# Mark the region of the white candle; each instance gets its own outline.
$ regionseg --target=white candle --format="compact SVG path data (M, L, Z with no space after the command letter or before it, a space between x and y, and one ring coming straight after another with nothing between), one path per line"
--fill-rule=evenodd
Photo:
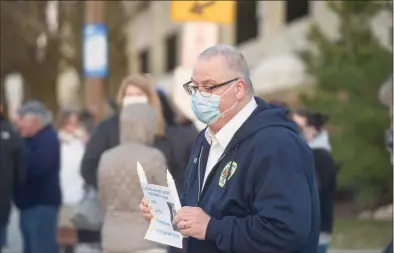
M137 173L139 177L140 182L142 187L144 187L144 185L148 184L148 183L145 172L141 164L137 161Z
M178 193L176 187L175 183L171 174L167 169L167 182L168 186L172 199L173 200L176 211L178 212L181 208L182 207L180 202Z

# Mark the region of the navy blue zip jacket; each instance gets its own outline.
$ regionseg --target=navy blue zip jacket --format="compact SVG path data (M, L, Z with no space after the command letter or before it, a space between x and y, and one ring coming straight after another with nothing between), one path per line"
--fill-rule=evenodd
M204 177L205 169L210 147L205 138L204 129L200 134L195 143L188 166L185 183L185 187L181 200L183 206L197 206L202 208L211 218L207 228L205 240L201 241L191 237L184 239L184 246L186 253L316 253L317 249L319 230L319 203L313 156L309 147L300 137L295 123L287 118L288 109L268 104L259 98L255 98L259 106L235 134L221 157L210 173L202 190L202 184Z
M34 136L30 138L24 138L28 153L28 160L27 175L25 183L16 194L15 201L16 206L21 210L37 206L59 206L61 203L61 194L59 178L60 166L60 143L56 132L52 126L46 126Z

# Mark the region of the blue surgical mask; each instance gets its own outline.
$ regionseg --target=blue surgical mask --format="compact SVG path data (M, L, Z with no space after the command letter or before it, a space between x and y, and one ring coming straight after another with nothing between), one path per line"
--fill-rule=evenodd
M234 84L228 88L222 95L208 94L204 94L204 92L200 92L204 95L202 95L198 92L192 96L192 109L197 119L207 125L211 125L217 121L221 117L222 117L236 105L238 101L237 101L228 109L222 113L219 109L220 101L221 97L227 93L231 88Z

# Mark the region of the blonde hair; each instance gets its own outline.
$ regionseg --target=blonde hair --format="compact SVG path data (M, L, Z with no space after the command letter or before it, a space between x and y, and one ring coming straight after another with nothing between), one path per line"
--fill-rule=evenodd
M146 75L133 74L124 78L122 82L119 90L117 96L117 101L118 105L122 106L122 102L126 92L127 87L134 86L140 89L147 95L149 103L155 110L156 112L157 119L156 136L160 137L164 137L165 133L164 119L162 113L162 107L158 96L153 86L151 79Z

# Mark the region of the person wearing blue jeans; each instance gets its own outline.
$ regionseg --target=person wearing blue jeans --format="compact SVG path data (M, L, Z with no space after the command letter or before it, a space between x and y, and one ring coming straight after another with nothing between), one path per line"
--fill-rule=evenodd
M393 241L391 241L387 247L385 249L383 253L392 253L393 251Z
M24 253L35 253L37 252L46 253L58 252L58 247L56 241L57 228L58 214L58 207L54 206L38 206L30 208L21 211L20 216L20 227L24 244Z
M2 248L5 248L7 243L7 231L6 227L0 227L0 253L2 253Z
M23 240L23 253L58 253L57 236L58 213L61 203L60 178L60 144L57 133L51 125L52 118L50 113L43 104L37 101L29 101L22 106L18 111L19 119L18 125L21 136L24 137L24 142L27 149L27 170L26 181L21 189L16 192L14 199L16 205L20 212L20 228Z
M7 245L7 228L5 227L0 227L0 248L2 247L6 247Z

